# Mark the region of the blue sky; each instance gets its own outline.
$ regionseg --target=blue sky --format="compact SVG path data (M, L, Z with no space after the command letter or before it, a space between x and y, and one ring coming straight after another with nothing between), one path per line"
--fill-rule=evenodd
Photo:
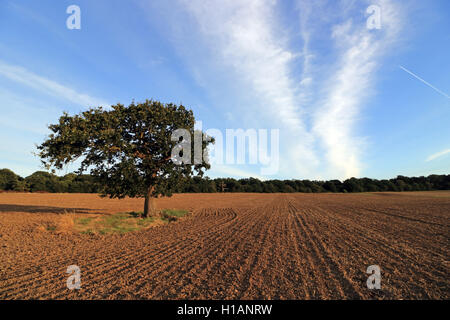
M0 167L10 168L24 177L41 168L39 159L32 154L48 133L47 125L56 121L64 110L74 114L93 106L140 101L150 98L166 102L182 103L192 109L204 128L229 129L280 129L280 168L275 175L261 175L261 165L245 164L213 165L208 176L277 178L326 179L355 177L388 178L398 175L413 176L450 173L450 62L450 2L446 0L414 1L375 0L285 1L206 1L192 0L154 1L49 1L15 1L1 0L0 8ZM81 30L68 30L66 8L73 3L81 8ZM370 15L365 11L371 4L381 8L381 29L368 29L365 24Z

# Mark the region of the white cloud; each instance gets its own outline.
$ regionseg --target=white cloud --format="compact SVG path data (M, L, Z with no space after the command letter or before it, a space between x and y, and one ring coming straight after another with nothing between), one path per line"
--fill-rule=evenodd
M39 91L58 98L70 101L73 103L86 107L109 106L110 104L103 100L95 98L83 93L80 93L73 89L54 81L38 75L22 67L8 64L0 60L0 74L8 79L25 85Z
M428 158L427 156L426 162L428 162L434 160L450 153L450 149L446 149L446 150L441 151L431 155Z
M360 156L364 146L363 139L356 137L354 131L356 122L363 103L367 97L372 87L377 65L379 64L381 58L395 39L399 29L398 11L390 1L374 1L370 4L378 3L382 10L382 31L370 30L365 27L365 21L356 24L350 17L344 22L333 27L332 36L340 53L335 71L329 73L329 79L324 86L325 98L315 113L313 130L316 136L319 137L324 147L332 175L341 178L346 178L360 175L361 169Z
M281 34L274 15L276 1L263 1L259 0L245 1L194 1L181 1L194 18L203 36L208 39L212 49L217 56L217 60L231 67L241 81L246 83L250 92L258 96L258 110L253 109L249 111L259 116L252 118L265 124L269 122L273 126L283 127L285 146L290 149L284 160L286 175L291 175L293 170L298 175L310 176L313 168L318 163L313 150L313 138L308 132L303 119L302 96L298 91L299 84L307 86L313 81L309 76L299 81L294 80L292 76L291 64L298 55L287 48L286 40ZM311 58L310 54L303 54L306 64Z

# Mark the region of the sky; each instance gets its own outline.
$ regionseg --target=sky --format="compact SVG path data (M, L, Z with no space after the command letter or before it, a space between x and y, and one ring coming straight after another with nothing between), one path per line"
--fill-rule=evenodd
M0 0L0 168L9 168L23 177L43 168L34 152L49 133L47 126L57 121L64 111L75 114L92 107L139 102L151 99L185 105L192 110L202 129L222 133L226 144L226 130L257 130L259 152L279 151L275 170L264 170L268 165L261 154L253 164L247 149L244 163L213 163L207 175L211 177L254 177L262 179L342 179L353 177L392 178L398 175L413 176L450 173L450 2L446 0L417 1L413 0L318 0L314 1L212 0L127 1L113 0L80 1L26 0L20 1ZM80 8L79 29L67 28L74 21L66 8L74 4ZM261 141L260 131L266 130L269 143L265 146ZM63 175L77 168L73 165L58 173Z

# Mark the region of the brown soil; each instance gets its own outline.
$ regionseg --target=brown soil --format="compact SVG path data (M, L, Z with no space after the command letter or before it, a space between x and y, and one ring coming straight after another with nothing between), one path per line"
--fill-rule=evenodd
M143 199L110 200L87 194L38 194L0 193L0 299L450 299L449 265L449 234L450 192L422 192L417 193L323 194L186 194L158 200L158 208L189 209L193 214L176 222L126 234L96 235L81 234L72 231L71 218L130 211L142 211ZM370 290L366 288L367 266L376 264L381 268L381 290ZM65 286L68 275L66 270L69 265L78 265L81 270L81 290L70 290Z

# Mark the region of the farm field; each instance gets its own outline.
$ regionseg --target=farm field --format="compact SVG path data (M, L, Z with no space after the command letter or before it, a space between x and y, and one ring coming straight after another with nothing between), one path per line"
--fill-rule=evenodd
M190 211L189 215L175 222L123 234L82 234L72 230L70 219L142 210L143 199L103 199L91 194L38 194L0 193L0 299L450 299L449 260L449 243L450 191L436 192L337 194L181 194L157 200L158 208L184 209ZM78 265L81 271L81 290L70 290L66 288L67 268L71 265ZM381 290L368 290L366 268L371 265L378 265L381 269Z

